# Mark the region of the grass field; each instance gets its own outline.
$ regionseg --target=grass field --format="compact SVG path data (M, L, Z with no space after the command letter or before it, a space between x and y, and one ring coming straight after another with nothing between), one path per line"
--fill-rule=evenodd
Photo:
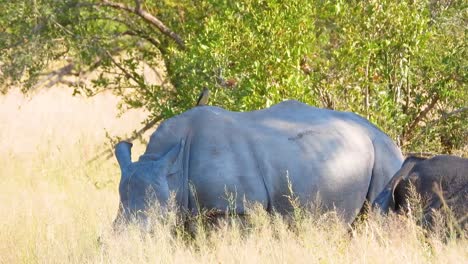
M154 235L142 235L133 228L121 234L112 234L110 227L117 210L119 171L114 159L97 164L87 165L86 161L104 147L106 130L110 135L122 135L139 127L146 114L136 111L128 113L117 119L116 98L105 94L92 99L72 98L69 91L55 89L42 92L31 99L14 92L0 98L0 187L0 263L225 263L444 263L468 263L468 241L461 239L445 239L437 234L425 236L423 231L410 220L396 216L385 218L375 216L351 232L331 215L308 215L298 220L292 227L280 217L266 215L262 210L254 210L245 228L239 228L237 224L222 225L214 231L200 230L195 238L189 239L186 235L174 232L174 220L156 224ZM143 151L143 146L137 145L134 151L134 157Z

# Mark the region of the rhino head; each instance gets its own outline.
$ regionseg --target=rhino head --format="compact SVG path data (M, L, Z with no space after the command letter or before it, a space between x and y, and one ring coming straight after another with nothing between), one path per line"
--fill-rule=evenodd
M121 170L121 178L119 188L120 204L116 219L114 221L114 227L127 223L131 220L136 220L136 223L147 230L149 224L148 211L156 202L164 208L169 199L170 193L167 177L170 173L181 149L179 146L171 148L167 153L157 159L153 159L148 155L140 157L140 160L136 162L131 162L131 153L132 143L121 141L115 147L115 154Z

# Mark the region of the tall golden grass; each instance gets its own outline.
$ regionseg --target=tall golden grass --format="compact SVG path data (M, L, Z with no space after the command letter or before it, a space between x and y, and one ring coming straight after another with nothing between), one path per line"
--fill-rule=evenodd
M51 89L28 99L14 91L0 99L0 263L221 263L446 263L468 263L468 242L464 239L450 239L437 235L428 235L410 219L393 215L385 218L375 215L369 220L351 229L337 220L333 213L323 214L306 214L292 222L275 215L271 216L259 209L253 210L243 227L235 219L222 222L216 227L206 229L200 228L194 238L177 231L175 216L171 214L166 221L155 222L153 234L142 234L134 226L119 234L111 233L111 224L117 210L119 172L116 162L112 160L90 165L86 161L93 157L105 142L106 131L113 135L122 135L138 127L146 113L135 111L117 118L116 97L106 94L90 99L71 97L68 90ZM136 146L135 155L142 152L144 146Z

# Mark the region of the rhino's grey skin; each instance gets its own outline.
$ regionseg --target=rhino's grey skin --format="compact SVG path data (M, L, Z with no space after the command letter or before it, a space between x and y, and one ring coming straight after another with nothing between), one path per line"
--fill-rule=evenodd
M378 207L385 213L390 210L398 212L403 212L408 210L407 200L410 196L410 186L413 185L416 192L421 196L424 210L424 219L431 223L433 209L440 209L444 202L454 211L455 215L458 219L466 218L468 211L468 159L446 155L440 155L429 159L414 157L408 157L404 162L401 169L397 172L381 193L376 199L373 206Z
M288 178L292 186L294 194L304 205L319 198L325 208L335 208L343 214L345 221L352 222L366 200L372 202L395 173L401 166L403 158L399 149L388 136L366 120L355 114L316 108L296 101L286 101L266 109L249 112L232 112L216 107L209 106L197 107L163 122L153 134L145 152L136 163L130 163L130 143L123 142L117 145L115 152L122 170L120 186L121 207L117 219L125 218L130 214L147 210L145 200L153 201L157 199L162 204L166 203L170 191L175 191L177 204L184 210L197 214L197 204L202 208L226 211L230 202L226 195L230 193L235 200L237 214L244 213L244 200L261 203L266 210L284 213L291 210L288 187Z

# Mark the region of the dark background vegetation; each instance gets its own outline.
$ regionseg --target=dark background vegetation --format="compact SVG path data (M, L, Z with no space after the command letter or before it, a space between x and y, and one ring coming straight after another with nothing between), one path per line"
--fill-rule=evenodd
M339 1L267 0L263 1L179 0L146 1L24 0L10 1L0 0L0 91L4 93L12 86L21 86L25 92L30 91L44 75L55 83L60 82L72 87L75 93L91 96L109 89L121 97L123 110L131 108L145 108L151 113L146 122L147 128L162 120L192 108L203 86L211 89L210 104L237 111L245 111L267 107L286 99L295 99L316 106L359 113L373 122L397 141L405 151L465 153L468 139L468 115L467 60L466 37L468 13L466 1L391 0ZM165 81L158 85L147 83L139 67L141 63L166 70ZM91 77L91 82L81 81ZM56 66L58 61L67 62Z

